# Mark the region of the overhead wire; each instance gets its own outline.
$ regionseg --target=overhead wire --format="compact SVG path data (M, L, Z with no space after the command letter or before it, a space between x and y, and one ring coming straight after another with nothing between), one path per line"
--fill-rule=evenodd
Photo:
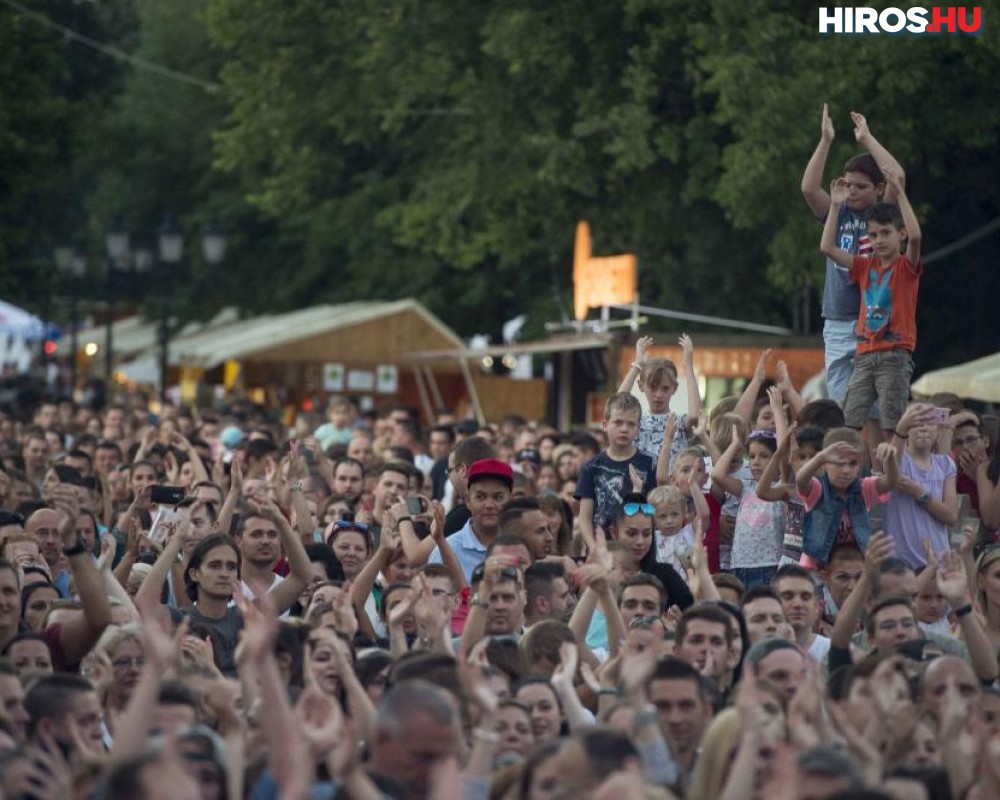
M77 42L112 58L129 64L136 68L173 80L197 87L211 93L221 91L221 85L177 70L172 69L127 52L117 47L96 40L53 20L40 12L30 9L15 0L0 0L0 3L12 9L39 24L63 35L66 39Z

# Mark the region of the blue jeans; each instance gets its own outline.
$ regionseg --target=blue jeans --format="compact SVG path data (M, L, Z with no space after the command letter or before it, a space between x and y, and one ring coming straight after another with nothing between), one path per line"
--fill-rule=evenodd
M770 566L746 568L733 568L732 573L743 583L746 590L749 590L755 586L760 585L767 585L771 584L777 572L778 565Z
M848 388L854 368L854 360L857 344L855 329L857 321L833 320L824 320L823 336L824 346L825 376L828 396L837 402L840 407L844 408ZM878 419L880 415L878 404L874 403L869 413L870 418Z

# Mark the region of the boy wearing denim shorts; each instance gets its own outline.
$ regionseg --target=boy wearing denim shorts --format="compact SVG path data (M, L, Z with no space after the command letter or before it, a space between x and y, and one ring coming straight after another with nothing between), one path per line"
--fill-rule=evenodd
M880 406L882 428L886 435L893 432L908 402L910 377L913 369L912 355L916 340L915 310L922 265L920 258L920 227L905 192L899 173L888 164L880 166L899 204L877 203L868 214L868 232L873 251L871 256L856 256L840 248L835 238L837 214L848 198L848 187L842 177L831 184L831 212L827 218L821 242L822 253L849 270L850 281L858 284L861 291L861 305L856 331L858 346L844 407L845 422L848 427L862 429L872 403L877 398ZM905 255L899 255L905 239Z

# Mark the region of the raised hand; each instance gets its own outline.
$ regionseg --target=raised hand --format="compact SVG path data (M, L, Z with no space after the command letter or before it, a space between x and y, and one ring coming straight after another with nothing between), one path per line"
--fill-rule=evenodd
M834 463L860 459L861 455L860 451L852 445L846 442L836 442L824 448L821 454L824 463Z
M466 697L478 708L482 717L491 717L496 713L499 703L499 699L486 676L491 668L484 648L475 648L468 655L460 651L458 669L460 682L465 692Z
M880 164L879 167L882 172L885 179L886 185L891 187L900 193L903 190L901 178L899 172L891 164Z
M693 365L694 349L694 345L693 341L689 335L685 333L679 337L678 343L682 349L682 353L683 363L686 365Z
M832 142L835 137L835 129L828 111L828 104L824 102L823 107L821 121L821 140L828 143Z
M864 145L870 136L870 133L866 119L862 114L852 111L850 115L854 125L854 135L858 143Z
M784 360L779 360L776 365L777 369L777 385L782 392L790 391L794 388L789 375L787 364Z
M754 376L754 380L761 384L766 378L766 363L772 352L773 351L769 348L763 351L759 357L755 367Z
M654 342L653 337L647 336L638 338L636 345L636 363L640 366L644 365L648 357L648 351Z
M557 693L573 691L575 678L579 664L579 656L577 644L569 642L562 642L559 650L560 660L553 672L550 680Z
M635 493L642 493L644 486L644 479L642 475L635 466L634 464L630 463L629 466L629 475L632 485L632 491Z
M948 551L941 556L937 572L937 583L942 594L953 608L958 608L970 603L968 578L963 560L956 552Z
M876 448L873 458L874 462L882 465L884 471L889 462L898 461L898 452L894 445L888 442L882 442Z
M278 622L274 606L269 594L263 595L257 604L253 603L240 592L236 592L234 597L243 622L243 628L236 654L237 663L260 662L273 652L273 646L278 634Z
M878 531L873 533L870 539L867 552L865 555L865 572L871 577L875 577L882 562L893 555L894 549L892 540L884 531Z
M646 686L656 667L658 655L655 647L646 647L641 650L628 648L623 656L619 673L619 678L626 696L633 697L643 694Z
M846 179L842 177L838 177L831 182L830 191L831 202L835 205L842 205L846 203L849 196L849 192Z

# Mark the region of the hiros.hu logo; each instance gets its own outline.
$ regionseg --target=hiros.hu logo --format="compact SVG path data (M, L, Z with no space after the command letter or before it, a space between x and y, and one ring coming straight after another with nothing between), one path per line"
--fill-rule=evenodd
M881 11L870 7L819 7L819 34L837 33L859 34L868 33L887 33L940 34L945 33L970 35L979 33L982 28L982 7L945 7L937 6L932 8L914 7L908 9L888 8Z

